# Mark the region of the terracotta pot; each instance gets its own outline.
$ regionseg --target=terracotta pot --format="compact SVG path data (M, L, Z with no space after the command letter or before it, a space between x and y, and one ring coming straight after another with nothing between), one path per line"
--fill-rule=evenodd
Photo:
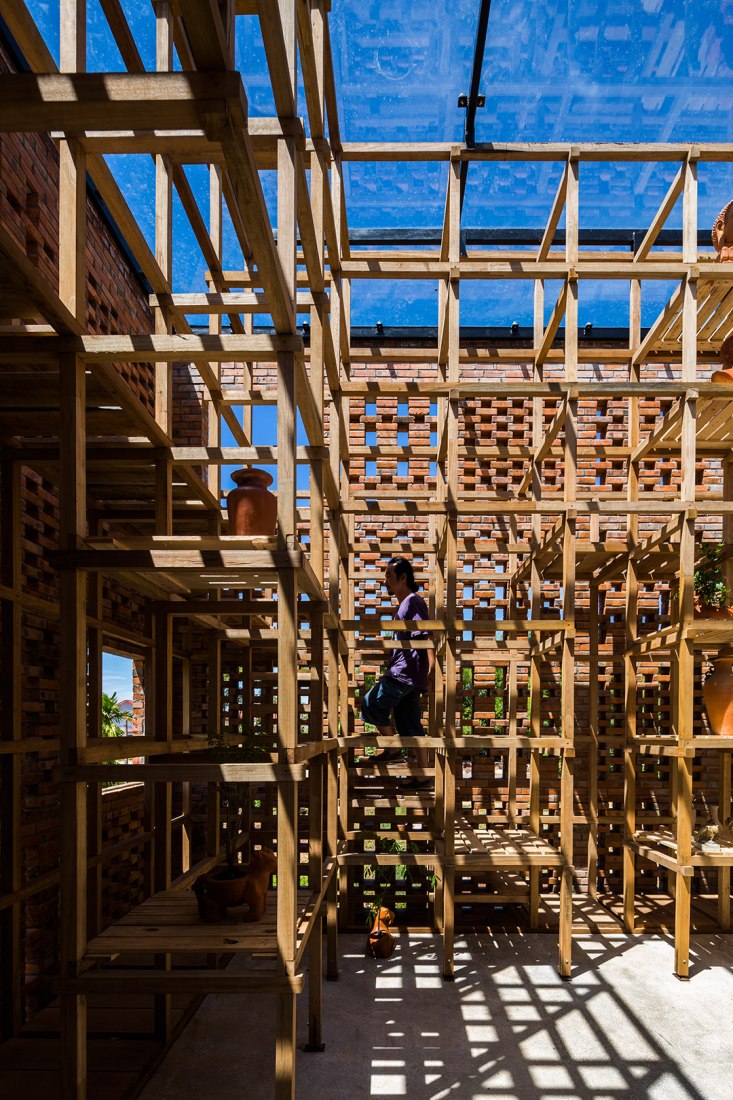
M733 737L733 655L715 659L713 672L705 681L703 687L703 695L711 729L717 735L728 737Z
M394 913L385 907L381 907L368 937L367 946L367 954L375 958L389 958L394 951L395 943L392 933L388 926L394 921Z
M729 337L722 343L719 354L721 361L722 369L715 371L711 376L711 381L719 383L733 383L733 337Z
M216 871L199 876L193 888L197 898L200 917L211 924L225 919L227 907L243 905L247 882L246 872L242 868L242 874L236 877L223 877L227 872L219 868Z
M694 607L694 613L696 618L705 619L729 619L733 617L733 606L722 607L702 602L695 596Z
M733 200L721 210L714 223L712 231L712 243L718 254L719 262L733 262Z
M226 499L229 522L229 534L236 535L272 537L275 532L277 516L277 498L267 489L273 480L271 475L265 471L254 468L244 468L234 472L231 477L238 487L230 491Z

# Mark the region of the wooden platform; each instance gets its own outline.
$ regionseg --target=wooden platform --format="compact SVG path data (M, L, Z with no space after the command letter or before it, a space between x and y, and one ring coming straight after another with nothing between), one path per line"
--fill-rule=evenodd
M627 842L629 847L638 854L658 864L674 870L680 868L683 874L694 874L694 868L729 868L733 866L733 848L723 848L719 851L706 850L693 837L691 857L683 860L678 859L676 838L671 829L661 827L652 831L637 831L632 841Z
M168 1044L155 1037L153 997L135 993L124 996L99 991L90 992L87 1001L88 1023L88 1095L91 1100L121 1100L137 1094L139 1087L151 1075L200 1003L198 996L174 995L171 999L172 1036ZM61 1067L60 1008L57 1000L32 1018L19 1036L0 1045L0 1100L54 1100L61 1097Z
M457 816L455 827L455 865L457 870L481 870L489 868L518 868L544 866L563 867L566 861L560 851L528 829L518 829L505 826L472 828L465 817Z
M156 894L109 927L89 942L86 958L91 961L98 961L132 953L170 953L174 955L192 955L223 954L247 952L261 956L277 957L276 936L276 895L272 892L268 895L267 910L262 921L246 923L247 905L230 909L228 919L215 924L208 924L199 919L196 899L191 889L180 893L167 891ZM298 901L301 912L305 911L311 896L309 892L299 892ZM298 943L302 937L302 927L299 932Z

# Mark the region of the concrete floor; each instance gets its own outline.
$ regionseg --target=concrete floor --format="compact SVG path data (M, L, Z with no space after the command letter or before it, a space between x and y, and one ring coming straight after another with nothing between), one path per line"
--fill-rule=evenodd
M551 935L471 934L457 940L456 983L442 983L439 967L439 939L431 935L403 934L391 959L379 962L363 957L364 936L341 936L341 974L337 983L324 983L324 1054L297 1053L297 1100L350 1100L363 1097L409 1097L415 1100L611 1100L619 1096L657 1100L731 1100L733 1096L733 939L703 934L693 939L694 977L684 984L672 976L672 943L662 937L595 936L575 939L573 981L561 982L554 968L557 939ZM274 999L209 996L142 1095L143 1100L268 1100L273 1096ZM299 1044L306 1042L307 996L303 994L298 1003Z

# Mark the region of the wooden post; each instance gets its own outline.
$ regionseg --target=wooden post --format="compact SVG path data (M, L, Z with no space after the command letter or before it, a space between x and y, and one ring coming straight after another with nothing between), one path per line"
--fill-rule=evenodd
M278 677L278 708L277 721L278 757L281 762L292 762L298 739L298 668L297 645L298 621L298 577L292 568L280 572L278 587L278 630L277 653ZM278 784L277 838L278 864L277 911L278 968L281 974L292 974L294 970L298 874L298 784L289 781ZM277 411L278 537L281 548L295 548L297 541L296 455L296 385L295 362L293 353L281 353L278 358L278 402ZM294 332L296 284L297 154L293 137L283 137L278 142L278 166L277 250L287 289ZM292 1100L295 1094L295 994L291 992L277 996L276 1045L276 1100ZM277 0L287 62L289 89L294 109L297 101L296 60L297 20L295 0Z
M536 553L542 537L542 516L534 512L531 519L530 543L532 552L530 559L530 615L532 619L540 617L542 608L541 577ZM542 657L533 651L530 655L529 689L530 711L530 735L533 739L541 737ZM534 340L535 356L533 368L533 381L540 382L543 378L543 367L537 354L543 340L544 328L544 281L534 280ZM534 747L530 753L529 828L538 836L540 831L540 760L538 750ZM542 442L544 433L544 406L542 398L532 397L532 448L535 455ZM538 927L540 871L539 867L531 867L529 873L530 888L529 905L530 928L534 929ZM542 498L541 466L532 458L531 495L533 501L540 502Z
M691 391L684 397L681 433L681 500L688 508L680 533L680 591L679 596L680 624L683 629L692 621L694 613L694 579L695 537L696 393L693 389L696 375L697 329L697 279L691 276L683 281L682 348L682 380L691 383ZM677 870L675 896L675 975L683 979L689 976L689 950L692 876L683 873L682 866L690 861L692 841L692 758L679 755L674 762L677 782L676 809ZM684 638L679 641L676 703L678 743L683 750L693 735L694 712L693 691L695 662L692 642ZM694 264L697 257L697 164L689 158L685 166L683 196L683 261Z
M59 143L59 297L82 326L86 329L86 158L83 148L76 138L63 138ZM86 71L86 0L60 0L60 72L80 73Z
M563 522L562 554L563 620L573 626L562 634L561 683L562 735L572 747L575 735L575 620L576 598L576 513L572 506L577 496L577 427L578 407L577 390L569 389L567 399L564 433L564 497L566 505ZM559 931L559 973L563 978L571 976L573 860L573 781L574 751L563 750L561 756L560 825L560 848L565 861L561 873ZM567 382L576 383L578 376L578 280L570 274L567 280L565 327L565 377ZM578 160L572 153L568 163L566 202L566 260L569 265L577 264L579 227L578 206L579 195Z
M88 657L89 675L87 736L95 738L101 737L102 725L103 657L103 632L102 628L103 610L103 576L98 573L90 573L88 577L88 608L90 623L88 630ZM88 857L100 855L103 843L103 823L102 786L98 783L90 783L88 787ZM87 933L90 938L102 929L102 863L98 862L89 867L87 881ZM99 524L96 520L90 526L90 533L99 534Z
M589 587L589 651L588 674L589 700L589 734L590 738L588 762L589 774L588 801L588 843L587 866L587 890L589 897L596 900L598 896L597 884L598 864L598 782L599 748L599 602L600 597L598 585L591 583Z
M21 511L21 468L19 462L3 461L0 471L0 582L10 593L0 599L1 631L2 647L0 653L0 687L3 703L0 713L0 743L11 750L0 755L0 784L4 793L0 804L0 831L3 841L0 851L0 893L11 896L20 889L22 881L21 831L18 825L22 811L22 754L20 750L22 735L22 702ZM22 1023L22 1001L24 981L21 950L22 905L15 903L0 911L0 974L2 993L1 1031L4 1040L18 1033Z
M63 766L75 763L77 751L86 744L87 693L86 575L80 570L69 568L61 573L60 615L60 761ZM67 979L78 975L86 948L87 804L85 783L67 781L61 784L61 909L60 974ZM77 356L64 356L60 362L60 456L61 460L60 511L60 546L67 551L75 552L86 532L85 365ZM86 1094L86 996L63 992L61 998L62 1091L65 1097L83 1100Z
M446 508L445 531L445 696L444 735L446 746L444 778L443 952L443 980L453 980L455 973L454 941L455 937L455 841L456 721L456 684L458 673L456 618L457 614L458 466L459 401L452 394L445 407L446 459L444 486ZM447 360L443 372L449 382L457 383L459 375L459 306L460 282L457 276L460 251L460 159L455 149L451 157L447 202L449 233L449 257L457 275L448 279L445 316L440 320L447 328Z
M731 773L733 753L729 750L719 752L719 784L718 795L720 820L725 821L731 815ZM731 867L722 867L717 870L718 918L721 929L727 932L731 930ZM733 500L733 460L723 461L723 499L727 502ZM727 545L733 544L733 514L724 513L722 527L723 542ZM725 580L729 590L733 590L733 561L727 559L725 563Z
M324 756L313 757L309 766L309 792L308 809L309 831L309 889L312 894L320 889L323 872L323 801ZM308 948L309 1000L309 1029L307 1051L316 1052L325 1049L322 1039L322 995L323 939L322 920L320 915L311 934ZM311 741L323 741L323 709L324 697L321 673L324 657L323 632L323 612L313 612L311 616L311 668L309 710L309 736Z
M636 830L636 789L637 683L636 656L631 652L638 638L638 568L636 559L630 555L638 543L638 514L630 511L627 516L627 546L629 553L626 581L624 681L625 690L624 803L623 893L623 918L626 931L634 933L635 927L636 857L630 845ZM630 284L630 305L629 342L632 353L637 350L641 339L641 281L635 278ZM627 442L632 454L639 442L639 399L631 395L627 400ZM639 500L640 463L629 459L627 501L632 504ZM640 364L634 364L632 355L629 382L640 382Z
M168 283L172 284L173 237L172 232L172 174L170 158L163 154L155 154L155 250L156 260L163 276ZM171 4L166 0L156 0L156 72L169 72L173 70L173 44ZM172 408L173 392L172 381L173 367L171 362L155 363L155 417L161 428L170 436L172 429ZM170 331L168 310L157 306L154 311L155 333L165 334Z

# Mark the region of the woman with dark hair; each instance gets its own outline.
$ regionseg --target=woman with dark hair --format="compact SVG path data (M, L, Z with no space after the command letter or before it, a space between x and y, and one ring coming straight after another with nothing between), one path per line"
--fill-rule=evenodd
M390 651L384 675L366 694L363 700L361 714L363 720L376 726L381 736L392 736L394 732L403 737L418 737L424 735L421 716L421 695L433 680L435 656L433 649L399 647ZM389 562L385 571L384 583L390 595L398 601L397 619L406 622L413 620L427 620L429 616L428 608L419 594L411 561L402 557L394 557ZM394 632L394 638L399 641L428 639L429 632L400 630ZM374 758L378 763L402 759L401 749L387 749ZM431 786L430 780L413 779L406 785L406 789L425 789ZM428 753L426 749L416 749L415 753L418 766L424 769L428 764Z

